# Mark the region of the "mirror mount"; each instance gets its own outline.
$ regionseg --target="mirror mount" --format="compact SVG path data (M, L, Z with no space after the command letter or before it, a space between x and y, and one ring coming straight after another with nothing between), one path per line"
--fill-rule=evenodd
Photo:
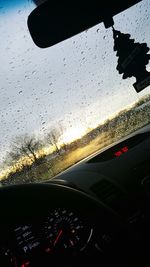
M106 29L114 26L114 21L113 17L109 16L111 17L109 17L103 21L104 25Z

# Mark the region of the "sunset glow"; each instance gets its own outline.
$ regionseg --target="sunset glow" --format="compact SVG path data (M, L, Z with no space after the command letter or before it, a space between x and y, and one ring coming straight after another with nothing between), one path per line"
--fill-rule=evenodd
M66 144L70 143L75 140L81 138L85 133L85 129L82 127L75 127L70 129L69 129L62 135L60 139L60 143L64 143Z

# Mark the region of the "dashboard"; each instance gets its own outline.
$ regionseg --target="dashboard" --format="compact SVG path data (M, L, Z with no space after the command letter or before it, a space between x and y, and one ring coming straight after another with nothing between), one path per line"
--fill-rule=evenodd
M0 224L0 266L13 267L35 267L59 265L64 267L90 265L97 261L102 267L123 266L145 266L149 260L149 248L147 245L150 238L150 214L149 210L150 202L150 153L150 132L143 132L128 139L97 155L63 173L51 181L47 181L46 183L5 186L0 188L1 217Z
M121 216L128 220L140 211L140 198L138 199L137 195L144 191L150 194L150 124L142 129L105 149L102 151L86 159L67 170L63 173L55 177L51 182L65 184L87 192L98 200L104 203L115 211Z

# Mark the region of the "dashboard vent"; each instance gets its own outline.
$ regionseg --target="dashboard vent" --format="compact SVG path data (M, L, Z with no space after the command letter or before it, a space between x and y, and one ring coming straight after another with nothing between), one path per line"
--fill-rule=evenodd
M106 180L101 180L101 181L95 184L91 187L91 191L102 201L108 204L112 204L112 202L113 202L117 199L121 197L124 193L117 187L113 184Z
M99 199L101 201L107 205L123 217L128 218L132 216L137 210L136 204L135 203L132 197L128 195L118 187L112 183L107 180L101 180L90 188L91 190Z

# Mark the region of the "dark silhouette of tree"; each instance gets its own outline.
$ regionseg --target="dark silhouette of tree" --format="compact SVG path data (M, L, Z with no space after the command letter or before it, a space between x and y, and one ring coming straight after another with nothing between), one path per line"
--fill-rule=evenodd
M60 124L56 129L56 127L50 130L48 134L47 134L45 139L46 143L46 145L48 144L54 147L54 150L57 152L55 153L61 154L61 150L58 144L59 138L63 135L65 128L66 127L64 127ZM62 148L66 150L66 144L62 142Z
M114 47L114 51L117 51L117 56L119 57L118 62L117 69L120 74L124 73L123 74L123 79L129 78L133 76L136 78L136 83L133 84L137 92L141 91L142 90L150 84L150 73L146 70L146 66L148 63L150 59L150 54L146 54L150 51L146 43L135 43L133 39L130 39L130 34L125 34L118 31L113 28Z
M59 153L58 140L60 136L57 130L55 129L52 130L47 134L46 139L47 143L53 146L56 152Z
M7 156L8 156L9 161L12 163L12 162L16 162L21 159L21 158L26 157L32 161L30 162L37 163L38 163L39 159L38 156L38 152L42 147L42 143L41 141L36 139L34 136L24 135L25 136L17 137L16 137L12 144L11 149ZM21 163L23 167L26 165L26 162L22 161L22 163Z

